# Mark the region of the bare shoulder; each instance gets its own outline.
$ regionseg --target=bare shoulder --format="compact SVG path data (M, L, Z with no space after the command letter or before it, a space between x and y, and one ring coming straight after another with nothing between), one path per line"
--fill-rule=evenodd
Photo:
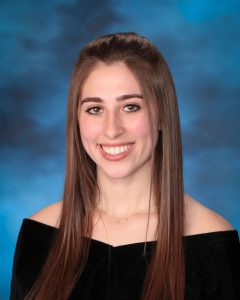
M186 219L185 230L185 235L191 235L204 233L211 232L222 231L233 230L232 225L224 218L221 215L210 209L194 199L189 195L185 194L184 200L185 202L185 215Z
M30 219L46 224L54 227L58 227L59 225L59 220L61 212L62 205L62 201L58 201L42 209L29 217L29 219Z

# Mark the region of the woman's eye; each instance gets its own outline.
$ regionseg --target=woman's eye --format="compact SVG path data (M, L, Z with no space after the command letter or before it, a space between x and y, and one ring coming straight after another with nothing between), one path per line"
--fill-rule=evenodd
M98 111L102 108L98 107L92 107L86 110L87 113L95 115L100 113L100 111Z
M125 106L124 109L126 112L134 112L139 110L140 109L139 105L133 104L129 104ZM128 109L125 109L126 108Z

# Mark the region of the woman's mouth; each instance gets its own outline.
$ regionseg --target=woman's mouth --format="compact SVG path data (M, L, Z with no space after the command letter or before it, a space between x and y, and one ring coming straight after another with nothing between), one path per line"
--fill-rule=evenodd
M133 143L129 143L131 144L127 144L119 146L107 146L99 145L101 150L101 152L104 158L108 160L114 160L114 161L123 159L129 155L132 149Z
M102 146L102 149L107 153L113 155L117 155L121 153L126 152L131 146L131 144L127 144L129 145L125 145L118 147L120 146L116 147L110 147Z

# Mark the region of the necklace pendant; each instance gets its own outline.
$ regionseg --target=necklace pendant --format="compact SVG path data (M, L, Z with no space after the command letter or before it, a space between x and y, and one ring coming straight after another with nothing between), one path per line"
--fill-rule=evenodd
M122 219L118 219L116 220L118 224L122 222L122 221L127 222L129 220L127 219L129 218L125 217Z

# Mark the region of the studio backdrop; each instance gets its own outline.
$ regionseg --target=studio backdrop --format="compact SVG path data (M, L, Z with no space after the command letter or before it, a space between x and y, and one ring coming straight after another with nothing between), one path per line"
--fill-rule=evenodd
M1 67L0 88L1 110L1 186L0 219L1 236L0 247L0 299L8 300L14 250L22 220L44 207L61 199L65 172L65 129L67 96L71 72L79 50L86 43L97 36L118 31L133 31L148 38L156 44L166 59L172 72L178 96L182 132L185 192L206 206L216 211L229 221L240 232L240 137L240 100L240 56L240 2L235 0L209 1L152 1L116 1L112 0L94 1L61 0L43 1L13 1L0 1L0 38Z

